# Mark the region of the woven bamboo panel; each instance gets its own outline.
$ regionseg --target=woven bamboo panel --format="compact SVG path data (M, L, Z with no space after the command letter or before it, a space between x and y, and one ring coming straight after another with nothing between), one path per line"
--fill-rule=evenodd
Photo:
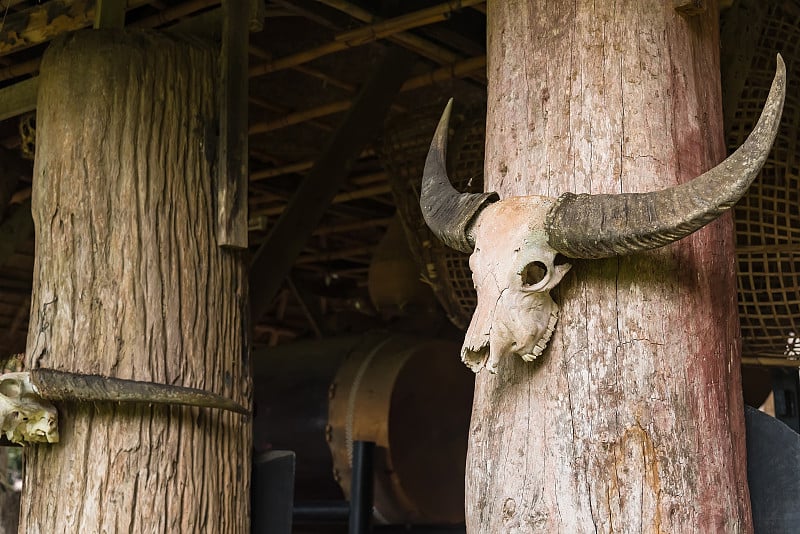
M787 339L800 330L800 215L798 207L800 192L800 154L797 149L800 138L800 41L800 18L794 9L788 11L777 2L773 2L768 9L733 121L728 126L727 144L731 151L742 143L758 118L774 75L776 53L780 51L787 63L788 83L781 127L769 159L748 193L734 209L737 235L739 309L743 340L743 356L765 356L783 357L787 350Z
M386 127L381 157L389 175L398 211L404 224L410 247L420 265L423 279L431 286L451 321L459 328L466 328L477 301L468 263L468 255L450 249L442 244L425 225L419 206L420 185L425 160L432 136L445 103L424 108L411 114L406 114ZM450 122L452 136L448 146L448 172L455 188L462 192L482 192L485 127L485 108L481 107L460 110L456 108Z

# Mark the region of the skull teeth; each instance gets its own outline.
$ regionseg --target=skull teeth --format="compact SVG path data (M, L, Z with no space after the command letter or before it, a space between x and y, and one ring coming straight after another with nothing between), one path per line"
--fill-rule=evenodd
M545 331L530 353L521 355L521 358L525 361L530 362L536 360L544 351L553 334L559 315L558 310L554 310L551 314Z

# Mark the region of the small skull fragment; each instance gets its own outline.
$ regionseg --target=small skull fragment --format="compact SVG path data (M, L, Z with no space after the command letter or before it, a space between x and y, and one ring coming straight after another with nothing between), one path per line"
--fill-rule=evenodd
M36 442L54 443L59 441L57 412L54 406L40 397L27 372L6 373L0 376L0 432L11 442L20 444Z

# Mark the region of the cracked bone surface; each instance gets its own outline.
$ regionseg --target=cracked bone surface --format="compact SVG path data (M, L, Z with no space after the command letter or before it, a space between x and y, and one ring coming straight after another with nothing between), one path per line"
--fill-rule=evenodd
M599 194L563 194L558 199L538 196L513 197L500 200L495 193L461 194L452 187L445 168L448 126L452 100L448 103L433 138L426 162L421 188L420 207L426 222L435 235L452 248L472 253L470 261L478 302L461 351L462 360L476 373L484 368L495 373L502 356L512 354L531 362L542 354L554 331L558 317L558 307L549 294L570 268L569 264L555 265L556 254L569 258L604 258L654 249L682 239L715 219L736 203L747 190L767 158L779 126L786 89L785 65L778 54L776 73L759 121L742 146L717 166L692 180L663 190L643 193Z
M470 266L478 295L478 305L468 328L461 353L462 361L475 372L485 367L494 373L503 354L516 354L528 361L536 359L543 351L553 332L558 316L558 307L550 295L550 290L559 283L570 268L569 264L555 265L556 251L547 244L543 220L553 203L552 199L531 196L515 198L489 205L480 215L474 231L476 246L470 258Z
M11 442L19 444L30 443L55 443L59 441L57 413L55 407L46 400L42 399L28 372L17 372L0 375L0 432Z

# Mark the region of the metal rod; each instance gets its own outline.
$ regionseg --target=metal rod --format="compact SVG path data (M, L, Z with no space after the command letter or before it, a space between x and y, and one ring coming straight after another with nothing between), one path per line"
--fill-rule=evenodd
M346 523L348 519L350 511L349 503L342 501L322 501L320 502L308 502L295 504L293 511L293 523L298 524L315 523L342 524Z
M371 526L373 502L373 478L374 442L354 441L353 446L351 490L350 495L350 510L348 534L365 534L371 532Z

